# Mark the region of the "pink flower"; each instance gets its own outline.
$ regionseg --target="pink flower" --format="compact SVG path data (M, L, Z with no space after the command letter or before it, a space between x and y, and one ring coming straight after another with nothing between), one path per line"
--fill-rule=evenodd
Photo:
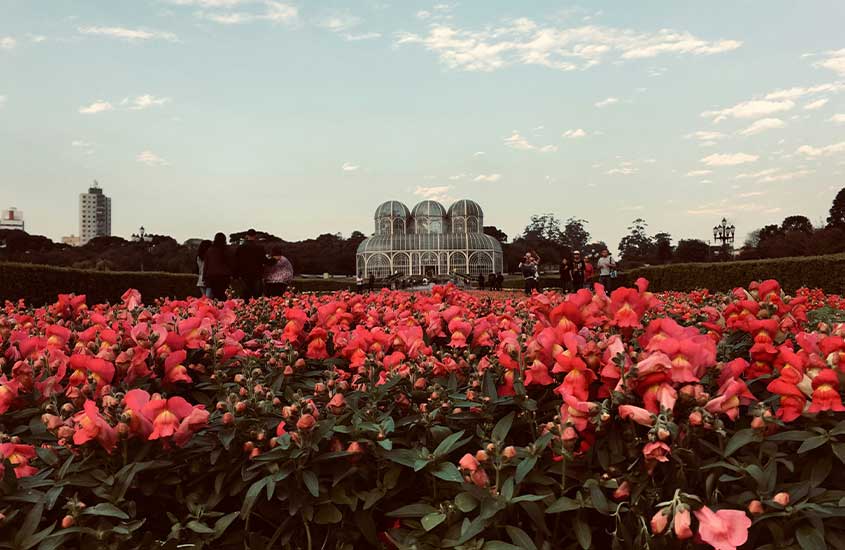
M619 405L619 416L623 419L633 419L635 422L644 426L653 426L655 419L651 412L642 408L630 405Z
M715 512L706 506L694 512L699 522L699 528L698 533L703 541L713 546L715 550L734 550L748 540L748 529L752 523L751 519L743 511L726 509Z
M673 525L676 538L680 540L684 540L692 537L693 534L690 527L691 521L691 516L689 507L685 505L681 505L676 510L673 521Z
M117 434L114 428L105 421L100 414L96 404L90 400L86 400L83 407L83 411L76 414L73 419L76 424L76 429L73 435L73 442L77 445L82 445L95 438L107 452L111 453L115 447L117 442Z

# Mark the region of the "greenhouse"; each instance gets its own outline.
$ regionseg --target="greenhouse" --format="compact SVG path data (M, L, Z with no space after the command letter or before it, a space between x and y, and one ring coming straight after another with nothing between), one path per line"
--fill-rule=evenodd
M357 274L362 277L419 276L432 278L459 275L475 277L503 271L502 247L497 240L483 233L483 211L478 204L470 200L458 200L447 211L438 201L426 200L416 205L411 211L400 201L389 201L380 205L375 212L375 234L361 242L357 251Z

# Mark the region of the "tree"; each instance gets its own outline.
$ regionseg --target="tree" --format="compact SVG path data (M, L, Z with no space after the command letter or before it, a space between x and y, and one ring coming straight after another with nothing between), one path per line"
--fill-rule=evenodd
M709 254L709 245L704 241L697 239L681 239L678 243L675 253L675 259L681 262L704 262L708 260Z
M507 243L508 235L501 230L495 226L484 226L483 233L494 238L501 243Z
M563 245L563 234L561 230L561 223L559 219L549 212L544 214L536 215L531 216L530 222L523 232L523 238L528 241L548 241Z
M585 226L588 222L586 220L570 217L565 223L562 235L563 242L572 250L581 250L585 248L590 239L590 233L586 230Z
M786 233L795 231L809 234L813 234L813 227L811 222L806 216L800 215L793 215L784 219L781 225L781 230Z
M601 251L609 248L604 241L595 241L597 242L590 243L582 247L582 257L586 258L597 257L599 256Z
M656 258L659 263L667 263L671 260L673 255L672 238L670 234L665 232L660 232L654 235L654 240L656 244Z
M628 227L629 234L621 239L618 249L623 261L644 261L652 256L655 247L654 240L647 233L647 224L644 219L638 218L632 222L632 225Z
M784 232L780 226L773 224L769 224L760 229L758 235L758 242L757 244L758 248L764 243L769 240L772 240L777 238L783 236Z
M830 209L830 214L827 220L827 227L832 228L845 228L845 188L842 188L837 194Z

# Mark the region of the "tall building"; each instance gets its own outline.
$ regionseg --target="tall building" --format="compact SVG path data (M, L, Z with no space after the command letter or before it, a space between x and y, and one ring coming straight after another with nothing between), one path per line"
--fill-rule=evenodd
M25 231L25 226L23 212L14 207L10 207L3 210L0 216L0 229L13 229Z
M79 233L80 243L84 245L93 238L111 235L111 199L104 194L98 183L94 180L94 185L88 189L88 193L81 193L79 199Z

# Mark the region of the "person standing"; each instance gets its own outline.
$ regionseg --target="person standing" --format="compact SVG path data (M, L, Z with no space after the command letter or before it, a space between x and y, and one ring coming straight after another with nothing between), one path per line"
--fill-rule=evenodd
M217 233L211 245L208 249L204 257L203 266L203 280L209 290L208 294L212 299L222 300L226 299L226 292L231 280L232 271L226 241L226 236L222 233Z
M594 267L592 262L590 258L585 258L585 288L592 289L592 281L594 274Z
M268 259L262 246L257 243L257 232L253 229L248 229L245 240L237 249L236 256L238 275L244 285L243 298L248 301L261 295L261 285L264 268L273 262Z
M374 291L376 281L375 274L371 272L369 276L369 291L372 292Z
M491 272L488 277L487 281L487 285L490 290L497 290L497 278L495 273Z
M531 252L527 252L518 266L524 278L525 284L524 290L526 295L531 295L532 291L537 288L538 268L538 262L532 254Z
M212 243L210 240L203 240L200 244L197 251L196 262L198 270L198 275L197 286L200 290L202 296L210 296L210 289L204 280L204 269L205 257L209 248L211 247Z
M573 291L577 291L579 289L584 287L586 271L586 263L581 256L580 250L573 253L573 261L571 270Z
M566 293L572 292L572 283L573 279L572 274L572 266L567 256L563 256L559 268L560 285L563 292Z
M612 274L616 267L615 263L607 249L603 249L600 253L600 257L597 262L598 272L599 270L599 280L606 290L610 290L610 286L612 282Z
M291 263L282 253L282 248L276 245L271 252L270 256L273 262L265 268L264 279L265 289L268 295L276 297L284 295L289 285L293 279L293 268Z
M485 279L483 274L479 274L478 279L478 286L479 290L484 290L485 288Z
M363 294L364 288L364 281L363 277L359 274L356 274L356 289L359 294Z
M501 272L496 275L496 289L500 291L503 290L504 275Z

